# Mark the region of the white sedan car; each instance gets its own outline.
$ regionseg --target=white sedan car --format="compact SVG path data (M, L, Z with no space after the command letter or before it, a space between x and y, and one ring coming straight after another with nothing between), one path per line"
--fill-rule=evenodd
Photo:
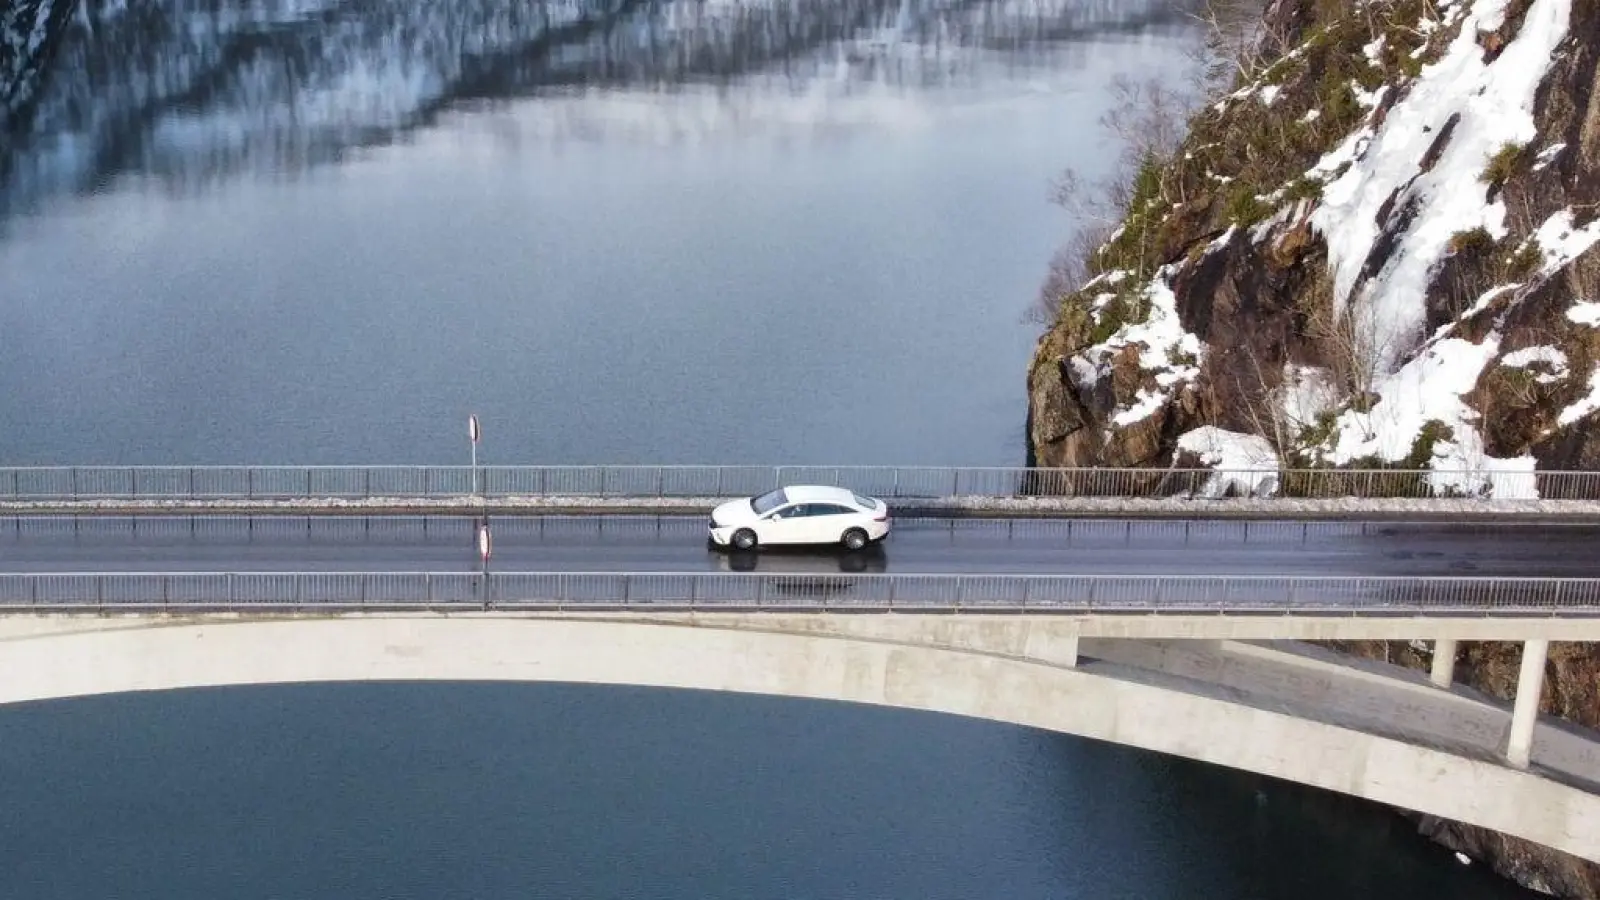
M756 497L731 501L714 508L710 523L709 538L714 545L750 551L760 545L841 544L848 550L856 551L884 538L890 530L889 513L886 503L875 498L865 497L843 488L823 486L787 486Z

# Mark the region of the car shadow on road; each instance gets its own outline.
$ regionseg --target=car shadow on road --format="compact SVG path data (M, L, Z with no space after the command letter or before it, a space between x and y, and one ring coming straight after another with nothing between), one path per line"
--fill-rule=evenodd
M882 545L873 545L859 551L851 552L840 549L790 548L768 547L752 551L742 551L730 549L708 551L718 558L718 567L724 571L743 573L800 574L875 574L887 572L887 555Z

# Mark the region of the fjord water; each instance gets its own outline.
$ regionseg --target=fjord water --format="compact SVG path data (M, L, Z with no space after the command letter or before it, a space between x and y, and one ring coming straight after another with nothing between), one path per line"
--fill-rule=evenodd
M1182 6L1155 0L573 2L108 1L80 3L27 127L11 137L0 203L0 463L462 462L466 411L484 416L486 462L1020 463L1023 373L1033 333L1020 319L1069 223L1045 202L1050 179L1066 164L1100 171L1114 150L1093 129L1112 75L1177 77L1194 35ZM834 704L648 690L475 684L297 686L103 697L0 708L0 895L9 898L682 898L1220 900L1522 896L1420 839L1388 812L1232 772L998 724Z

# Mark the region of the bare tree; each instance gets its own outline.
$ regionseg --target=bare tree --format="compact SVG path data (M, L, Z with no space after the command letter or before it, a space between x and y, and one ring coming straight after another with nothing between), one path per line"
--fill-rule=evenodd
M1054 258L1036 308L1030 314L1029 319L1045 323L1054 322L1061 301L1103 270L1097 256L1119 228L1128 228L1136 181L1146 166L1157 171L1176 154L1186 134L1188 120L1205 95L1154 79L1138 80L1120 74L1112 79L1108 89L1113 102L1098 124L1120 149L1112 167L1103 177L1093 178L1077 167L1067 168L1053 185L1052 200L1068 212L1077 228L1065 247ZM1166 197L1164 183L1161 199L1169 203L1183 198Z
M1207 0L1194 15L1204 29L1205 38L1191 53L1199 65L1209 94L1227 92L1236 83L1252 81L1288 50L1288 36L1268 25L1272 18L1265 15L1267 4L1264 0Z
M1265 437L1273 449L1281 467L1292 467L1292 456L1298 448L1299 427L1294 426L1281 399L1280 391L1274 390L1252 342L1246 340L1241 346L1249 366L1253 384L1247 384L1236 370L1234 376L1237 393L1253 432Z

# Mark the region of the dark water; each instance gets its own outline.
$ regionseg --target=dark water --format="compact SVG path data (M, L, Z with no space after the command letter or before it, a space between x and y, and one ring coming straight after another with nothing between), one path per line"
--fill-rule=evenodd
M1389 814L1223 770L1059 736L928 714L815 702L638 689L469 685L344 685L133 695L11 707L1 716L0 893L9 898L339 898L581 898L951 900L1062 898L1138 900L1510 898L1519 895L1425 844Z
M705 3L586 0L543 6L516 0L280 0L245 3L143 0L115 13L97 3L63 42L8 167L0 232L0 463L400 463L461 461L468 411L484 419L486 463L1022 463L1025 366L1036 330L1021 321L1070 222L1047 201L1051 180L1073 160L1097 169L1110 150L1095 126L1113 75L1177 73L1194 29L1174 0L717 0Z
M1023 373L1034 332L1019 321L1069 223L1045 202L1050 179L1068 163L1093 171L1115 152L1092 127L1113 74L1178 77L1194 35L1181 7L1154 0L718 3L309 0L239 3L148 0L80 5L42 78L30 74L28 123L7 136L0 214L0 463L459 462L468 410L485 417L485 462L714 462L1012 464L1022 461ZM562 686L346 686L199 691L101 698L0 708L0 898L40 898L609 898L822 900L1504 898L1521 895L1420 840L1387 812L1234 773L1017 728L924 715L799 701Z

